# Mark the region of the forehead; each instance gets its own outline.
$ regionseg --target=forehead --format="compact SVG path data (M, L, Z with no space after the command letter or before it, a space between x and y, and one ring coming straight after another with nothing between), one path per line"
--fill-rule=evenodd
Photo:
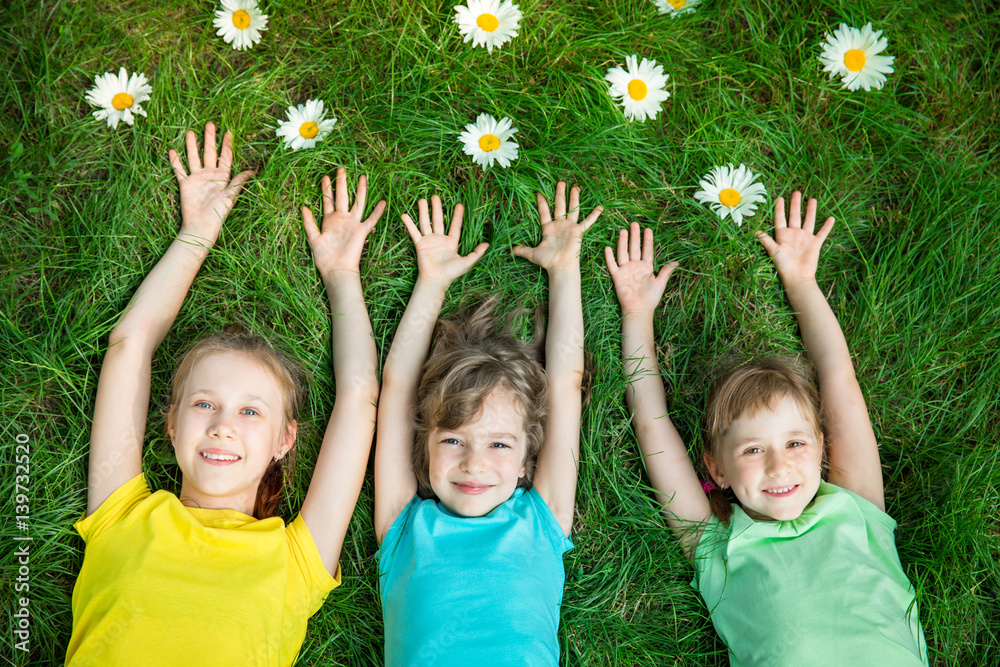
M183 393L203 391L250 394L273 400L276 396L279 401L282 395L281 387L271 371L257 360L244 353L232 351L213 353L196 362L192 367L191 371L184 384Z
M458 428L480 430L490 432L502 432L521 437L525 432L523 409L518 400L508 391L500 388L491 391L484 399L479 413L473 416L471 420Z
M814 420L793 397L786 395L776 397L768 404L754 411L747 410L734 420L723 438L725 443L734 445L747 439L783 437L797 434L818 437Z

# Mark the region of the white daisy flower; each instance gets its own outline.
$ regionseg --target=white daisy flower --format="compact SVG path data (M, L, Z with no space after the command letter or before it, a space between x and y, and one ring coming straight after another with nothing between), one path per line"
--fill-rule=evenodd
M512 121L505 117L498 121L491 115L484 113L478 116L475 123L466 125L465 130L459 135L459 140L464 146L464 153L471 156L484 170L497 162L504 168L509 167L511 161L518 158L518 144L510 139L518 130L512 127Z
M893 72L894 56L879 55L888 45L887 39L882 36L882 30L873 32L871 22L859 30L842 23L834 33L825 35L827 41L822 45L823 51L819 58L824 70L830 72L830 78L841 76L845 88L852 91L860 87L867 91L874 87L877 90L882 88L886 80L885 74Z
M637 120L655 119L660 109L660 104L671 95L664 89L669 75L664 74L662 66L656 65L655 61L644 58L637 65L637 56L633 55L626 58L627 71L619 67L610 68L605 78L610 84L610 93L613 98L620 100L625 111L625 116L630 120Z
M261 40L261 31L266 29L268 16L261 13L255 0L221 0L223 9L215 11L214 27L218 28L217 35L222 37L227 44L231 43L234 49L238 50L249 49Z
M485 46L490 53L494 47L499 48L516 35L522 15L517 5L507 0L468 0L467 6L455 6L456 15L454 21L459 27L465 42L473 41L473 47Z
M717 166L699 182L701 189L693 195L701 203L707 203L724 220L728 214L738 226L742 226L743 218L753 216L759 203L763 202L767 193L763 185L754 181L760 176L754 174L743 163L736 169L731 163L727 166Z
M701 5L701 0L654 0L656 6L660 14L668 14L672 18L676 18L681 15L694 12L696 6Z
M95 76L95 87L88 91L85 98L91 105L103 107L92 114L99 120L107 119L108 126L115 130L120 120L130 125L134 125L134 114L147 115L140 105L149 99L152 89L143 73L133 73L130 77L123 66L117 76L111 73Z
M336 123L336 118L324 119L324 104L320 99L307 100L306 105L289 106L286 113L288 120L280 124L276 131L277 137L284 137L285 146L295 150L314 147L317 142L323 140Z

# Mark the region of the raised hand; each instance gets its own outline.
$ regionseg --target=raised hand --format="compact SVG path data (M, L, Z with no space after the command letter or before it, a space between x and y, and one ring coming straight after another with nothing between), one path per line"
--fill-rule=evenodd
M629 231L620 230L617 251L617 262L611 247L605 247L605 257L623 313L627 314L653 310L661 299L669 278L678 265L675 261L662 267L658 273L654 273L654 246L652 229L647 228L642 232L638 223L632 222Z
M512 250L515 255L524 258L548 271L563 269L578 269L582 236L598 218L603 211L603 207L597 206L582 222L578 222L579 216L579 188L575 186L570 190L569 209L567 210L565 195L566 185L564 181L558 181L556 188L554 203L555 219L551 215L548 202L542 194L536 193L537 203L543 238L538 247L515 246Z
M333 277L334 273L340 271L359 273L360 258L366 238L384 212L386 205L384 200L379 201L370 215L362 221L367 195L367 177L363 175L359 178L354 205L350 205L345 168L341 167L337 170L335 197L329 176L322 179L323 210L322 231L317 227L311 210L303 205L301 210L304 226L317 268L325 279Z
M187 131L186 142L189 173L184 168L177 152L171 149L168 154L170 163L179 182L182 218L181 233L193 237L208 247L212 247L218 238L222 223L230 211L245 182L253 175L253 170L246 170L231 178L232 166L232 133L227 131L224 135L220 154L216 153L216 130L214 124L210 122L205 125L203 158L199 157L197 137L193 131Z
M827 219L819 231L814 233L816 215L817 201L811 198L807 202L805 218L801 220L801 192L794 191L791 198L791 209L786 223L784 198L780 197L775 201L775 238L773 239L762 231L757 231L757 237L771 258L786 288L804 282L814 281L820 249L833 227L835 219L831 216Z
M455 206L449 229L446 234L441 199L434 194L431 198L431 208L429 212L427 200L423 199L418 200L418 226L408 214L402 214L401 218L415 245L419 272L419 279L442 284L446 287L454 280L464 274L482 257L489 245L485 242L479 243L471 253L463 257L458 252L464 208L460 203Z

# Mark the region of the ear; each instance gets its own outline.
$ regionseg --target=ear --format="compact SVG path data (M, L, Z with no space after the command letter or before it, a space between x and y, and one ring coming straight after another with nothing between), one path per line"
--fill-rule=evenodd
M706 451L703 455L703 461L714 481L720 488L725 487L725 477L713 455Z
M294 447L297 435L297 422L293 420L286 425L285 431L278 449L277 458L281 459Z
M175 437L176 423L176 407L173 403L168 410L166 424L168 436L172 439Z

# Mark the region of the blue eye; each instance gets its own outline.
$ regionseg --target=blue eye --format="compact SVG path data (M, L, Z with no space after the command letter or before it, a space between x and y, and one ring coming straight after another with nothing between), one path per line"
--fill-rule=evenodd
M209 403L205 401L199 401L194 404L195 407L201 407L207 409L212 409L213 406Z
M454 438L446 438L441 441L441 442L445 444L448 444L461 445L460 441Z
M242 414L246 414L250 416L257 416L260 414L255 409L251 408L246 408L241 411Z
M504 443L500 442L495 442L491 444L491 447L496 448L510 448L510 446Z

